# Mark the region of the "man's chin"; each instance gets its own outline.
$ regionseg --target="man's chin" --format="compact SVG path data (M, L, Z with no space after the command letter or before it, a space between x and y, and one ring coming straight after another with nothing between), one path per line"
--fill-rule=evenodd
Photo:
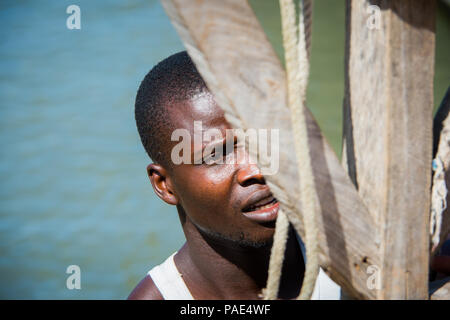
M270 221L268 222L260 223L260 225L266 228L275 230L276 222L277 221Z
M273 243L273 241L272 239L268 240L261 240L255 241L244 239L243 240L239 240L235 243L241 247L254 248L260 248L271 247Z
M274 228L267 227L267 230L265 230L264 234L260 234L256 237L246 233L242 232L236 234L230 235L226 235L221 233L215 232L202 232L204 237L208 238L214 242L230 247L249 248L262 248L266 247L270 248L273 243L273 238Z

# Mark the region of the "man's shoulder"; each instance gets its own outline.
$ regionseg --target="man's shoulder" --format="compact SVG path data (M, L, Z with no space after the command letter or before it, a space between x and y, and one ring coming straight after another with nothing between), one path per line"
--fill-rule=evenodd
M128 300L164 300L160 292L156 286L150 275L147 274L134 289L128 297Z

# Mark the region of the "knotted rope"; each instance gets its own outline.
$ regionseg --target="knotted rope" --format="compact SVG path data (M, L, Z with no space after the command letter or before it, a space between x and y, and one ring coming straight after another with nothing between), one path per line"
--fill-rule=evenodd
M431 241L432 247L432 251L436 251L441 241L441 231L442 227L443 213L447 207L446 197L448 192L445 181L445 170L444 165L442 161L438 156L433 161L433 166L434 174L433 178L431 206L430 229Z
M449 88L435 116L434 123L434 146L433 151L435 154L433 162L433 171L434 171L431 196L431 209L430 220L431 254L437 254L440 248L445 241L450 231L450 220L448 216L450 212L448 208L449 204L447 202L449 190L448 190L450 162L450 88Z
M298 29L296 23L296 12L293 0L280 0L280 6L282 22L283 43L285 51L285 55L288 91L288 102L291 113L291 117L298 168L304 230L305 231L306 263L305 273L299 299L310 299L314 288L319 269L317 229L315 218L318 206L308 140L307 125L304 112L305 106L307 84L309 73L309 53L311 30L311 20L312 5L311 0L301 0ZM280 210L277 221L269 267L267 286L264 291L265 299L277 299L287 235L289 227L288 217Z

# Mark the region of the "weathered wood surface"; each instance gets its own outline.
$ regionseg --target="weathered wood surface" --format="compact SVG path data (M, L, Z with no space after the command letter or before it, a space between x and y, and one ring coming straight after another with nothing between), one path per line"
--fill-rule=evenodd
M382 290L378 290L378 299L428 299L428 293L430 189L431 185L433 88L435 35L435 1L425 0L364 0L347 0L347 33L346 70L346 95L344 105L345 122L344 127L344 154L350 175L379 230L382 241ZM369 5L377 5L381 10L379 14L379 28L371 20Z
M439 174L435 172L433 178L432 201L436 201L440 201L439 197L445 191L441 189L444 185L441 185L439 180L443 179L445 186L447 193L445 206L446 206L440 218L440 228L436 220L435 223L439 233L438 242L432 240L432 254L437 252L447 238L447 236L450 232L450 86L435 116L433 126L433 158L441 162L443 169L444 177L436 176ZM434 185L436 182L438 185ZM436 198L433 200L433 196Z
M227 119L234 128L278 129L280 137L280 165L278 174L265 176L269 185L292 223L302 230L300 211L297 165L293 150L293 141L289 109L287 105L286 74L282 66L249 4L241 0L162 0L163 5L189 53L219 104L225 111ZM347 174L340 164L339 160L323 136L311 113L307 111L308 133L316 186L318 191L321 212L318 218L321 266L334 280L353 296L360 298L376 298L376 291L369 289L366 282L369 276L366 272L368 265L381 265L381 260L379 254L380 242L376 228L377 222L364 205ZM259 159L260 166L265 167L264 159Z

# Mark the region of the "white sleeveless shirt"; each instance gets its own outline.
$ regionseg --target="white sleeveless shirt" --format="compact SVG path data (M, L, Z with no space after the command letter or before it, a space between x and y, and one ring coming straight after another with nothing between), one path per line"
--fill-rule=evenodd
M186 285L174 262L174 258L175 252L161 264L151 269L148 273L151 278L165 300L194 300L192 295ZM341 296L341 289L334 281L330 279L324 271L320 268L311 300L340 300ZM300 238L298 237L300 245L305 262L306 262L305 248Z
M155 267L148 272L156 286L165 300L194 300L192 296L176 266L174 262L174 258L175 252L169 257L161 264Z

